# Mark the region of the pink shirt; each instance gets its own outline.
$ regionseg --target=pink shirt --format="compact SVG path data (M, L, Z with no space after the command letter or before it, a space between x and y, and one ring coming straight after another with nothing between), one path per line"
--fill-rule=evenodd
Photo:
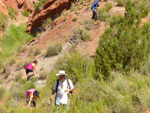
M33 69L33 66L31 62L26 68L29 69Z
M25 96L28 97L30 93L33 93L37 90L33 89L31 89L27 91L26 92Z

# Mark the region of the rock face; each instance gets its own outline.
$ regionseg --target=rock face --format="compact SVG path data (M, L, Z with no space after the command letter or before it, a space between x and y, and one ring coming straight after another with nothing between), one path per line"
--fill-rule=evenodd
M2 0L2 3L7 7L8 6L17 10L20 10L18 9L23 8L25 10L33 11L33 0Z
M38 12L34 12L27 23L27 27L26 32L34 34L38 27L39 28L42 24L42 22L48 18L53 18L51 19L55 18L56 14L60 14L64 9L69 9L71 5L71 2L73 2L76 0L48 0L45 4Z
M5 5L0 1L0 12L1 10L4 14L8 15L8 11Z

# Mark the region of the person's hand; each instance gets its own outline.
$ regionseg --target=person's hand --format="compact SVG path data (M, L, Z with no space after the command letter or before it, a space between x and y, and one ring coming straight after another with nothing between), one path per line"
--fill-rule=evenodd
M69 89L66 89L65 92L69 92Z
M53 98L53 95L51 95L50 100L51 102Z

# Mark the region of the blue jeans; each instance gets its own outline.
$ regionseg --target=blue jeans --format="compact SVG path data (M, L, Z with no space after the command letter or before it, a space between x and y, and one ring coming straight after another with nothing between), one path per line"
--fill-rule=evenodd
M57 110L59 110L59 108L61 105L60 100L56 99L56 102ZM61 104L64 106L65 106L68 110L69 106L68 104Z

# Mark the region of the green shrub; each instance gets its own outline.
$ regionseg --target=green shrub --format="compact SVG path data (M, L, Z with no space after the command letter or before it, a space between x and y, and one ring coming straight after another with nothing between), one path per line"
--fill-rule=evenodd
M77 18L75 17L71 20L74 22L78 21L77 20Z
M40 1L34 4L34 9L37 13L38 12L40 8L44 6L44 4L49 0L40 0Z
M41 72L40 73L38 79L46 80L45 79L47 78L48 74L48 72L47 71L43 71Z
M85 29L84 27L80 26L79 26L75 28L73 32L74 32L74 36L78 39L80 39L84 41L91 40L91 36L90 32Z
M89 61L91 60L87 57L89 56L85 56L83 57L82 55L75 51L71 52L70 56L66 55L64 55L64 57L58 59L58 61L55 67L56 67L57 70L65 70L68 75L70 75L67 77L71 78L71 81L72 79L74 83L78 82L79 81L84 79L82 78L86 78L88 76L92 76L93 72L92 72L94 69L92 61Z
M35 84L34 86L33 82L27 82L24 84L24 88L25 90L23 91L26 91L30 89L35 89Z
M14 8L8 7L7 6L8 12L9 14L12 19L15 18L15 17L17 13L17 12Z
M85 19L84 24L85 29L90 30L94 28L94 20L86 20Z
M0 19L0 30L4 31L5 27L6 29L8 18L8 16L4 14L4 13L0 11L0 16L1 14Z
M21 14L27 17L29 16L30 12L31 11L25 10L24 10L20 13L23 13Z
M22 78L21 77L18 81L19 83L24 84L25 84L27 80Z
M52 23L52 19L51 18L47 18L42 25L42 27L45 27L51 24Z
M16 59L15 58L11 58L9 61L9 65L11 66L16 63Z
M62 48L62 44L61 43L58 43L54 44L50 44L48 48L47 49L45 56L45 57L49 57L57 55L61 52Z
M101 21L105 21L107 19L111 17L110 13L107 12L112 8L112 3L107 3L105 7L103 8L101 8L98 10L99 18Z
M143 64L149 54L149 50L148 49L150 45L149 41L150 39L148 38L150 35L148 31L150 24L147 24L146 27L141 28L139 27L140 21L140 17L138 17L135 8L134 10L134 6L129 0L126 5L126 8L127 12L125 16L126 17L120 18L115 23L114 20L112 25L111 23L111 28L108 28L102 36L99 42L99 46L97 49L97 53L95 57L95 64L97 69L98 70L96 71L101 73L107 77L109 76L111 70L119 70L125 72L127 72L133 69L135 70L137 69L139 70L141 66L142 62ZM143 29L146 32L142 33Z
M115 0L118 4L116 5L120 6L124 6L125 4L125 0Z
M23 77L23 73L20 72L16 74L15 77L15 81L17 81L21 79Z
M13 56L17 53L18 47L21 47L21 45L28 42L32 37L32 36L26 33L25 30L26 29L25 25L21 25L16 27L15 25L11 25L4 33L4 38L1 42L0 40L2 51L3 51L0 55L0 59L2 59L1 65L2 64L10 57Z
M40 54L40 49L38 47L34 50L33 55L36 56Z
M2 86L0 89L0 98L1 100L4 96L6 92L6 91Z

